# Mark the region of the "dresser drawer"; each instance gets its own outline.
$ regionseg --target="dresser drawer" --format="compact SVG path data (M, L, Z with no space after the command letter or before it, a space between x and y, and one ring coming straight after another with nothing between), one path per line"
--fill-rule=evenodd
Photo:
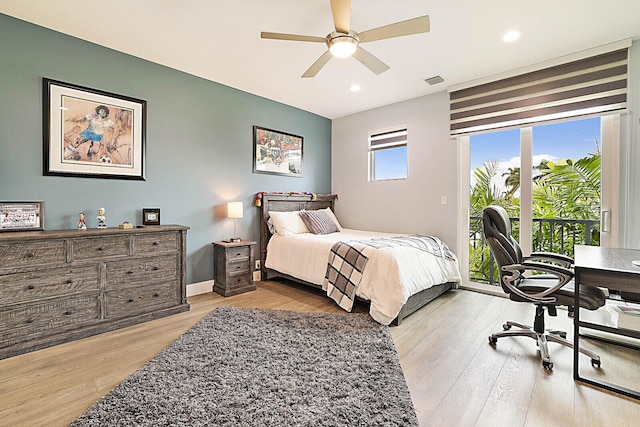
M81 295L56 299L34 303L18 305L7 309L0 310L0 332L3 347L64 331L76 328L91 322L97 322L99 318L98 298L97 294Z
M144 283L159 283L177 280L178 276L178 254L172 255L165 255L152 258L147 258L107 262L106 267L106 277L105 290L120 289L135 286Z
M99 261L105 258L129 256L129 236L112 236L110 237L97 237L91 238L73 239L73 261L79 261L88 260Z
M166 233L158 233L147 235L138 235L134 236L134 254L136 255L153 254L163 252L177 252L178 250L179 235L176 233L168 232Z
M126 288L115 291L111 291L106 293L105 315L107 319L125 317L152 311L165 307L170 307L176 305L179 301L176 289L177 282L175 281L156 285L142 286Z
M250 271L249 259L246 260L230 262L229 262L227 266L227 274L230 275L246 273Z
M243 246L241 247L227 248L226 252L226 256L227 262L232 263L237 262L248 261L250 257L250 246Z
M0 271L4 271L21 268L40 268L43 266L60 265L66 263L66 249L65 240L59 240L37 241L6 243L0 244Z
M0 276L0 307L17 303L94 290L98 291L98 265L81 267L68 267L12 274Z

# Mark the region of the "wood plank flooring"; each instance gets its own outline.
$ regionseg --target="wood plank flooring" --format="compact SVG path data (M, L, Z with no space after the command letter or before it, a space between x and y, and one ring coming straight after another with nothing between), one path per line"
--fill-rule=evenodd
M491 332L499 330L506 319L529 323L533 318L533 306L473 292L458 290L447 293L406 319L401 326L391 328L395 343L421 426L637 426L640 419L640 402L574 382L572 378L572 351L555 344L549 344L555 371L549 374L542 369L533 339L500 339L495 349L488 345L487 337ZM222 305L306 311L341 312L339 308L325 296L298 286L267 281L258 283L256 291L227 298L211 293L190 297L191 311L0 361L0 426L65 426L213 309ZM592 347L603 357L603 376L617 375L640 390L640 352L613 351L607 346L599 344ZM571 330L571 322L563 311L547 325ZM584 357L581 366L591 369L588 358ZM355 311L366 311L366 307L358 305Z

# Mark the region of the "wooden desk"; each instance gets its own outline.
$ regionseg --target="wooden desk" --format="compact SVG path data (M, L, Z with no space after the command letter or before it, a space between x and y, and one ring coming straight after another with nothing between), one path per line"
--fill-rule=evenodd
M574 251L574 266L576 286L587 285L597 287L605 287L615 290L640 293L640 267L635 266L631 261L640 260L640 250L576 245ZM620 329L580 320L580 309L576 309L574 320L574 379L578 380L622 394L633 398L640 399L640 392L606 382L581 376L579 370L579 355L580 327L603 331L612 334L621 335L640 339L640 332L624 329ZM575 307L579 307L578 301L580 293L576 292ZM616 344L620 343L604 339L600 340Z

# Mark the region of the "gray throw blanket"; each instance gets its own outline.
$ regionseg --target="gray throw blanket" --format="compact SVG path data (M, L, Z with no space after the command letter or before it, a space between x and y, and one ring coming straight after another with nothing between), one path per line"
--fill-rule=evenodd
M341 307L347 311L351 311L355 300L356 291L362 279L367 262L374 251L378 249L397 247L409 247L424 251L436 256L442 257L446 259L455 260L455 256L445 244L437 237L415 234L411 235L359 241L339 242L333 245L329 255L323 288L332 299Z

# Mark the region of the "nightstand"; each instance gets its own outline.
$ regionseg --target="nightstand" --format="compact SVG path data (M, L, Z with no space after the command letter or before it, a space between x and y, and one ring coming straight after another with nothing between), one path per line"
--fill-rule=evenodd
M258 242L243 240L239 242L214 242L214 285L213 290L217 293L225 297L235 295L256 289L252 275L254 260L254 247Z

